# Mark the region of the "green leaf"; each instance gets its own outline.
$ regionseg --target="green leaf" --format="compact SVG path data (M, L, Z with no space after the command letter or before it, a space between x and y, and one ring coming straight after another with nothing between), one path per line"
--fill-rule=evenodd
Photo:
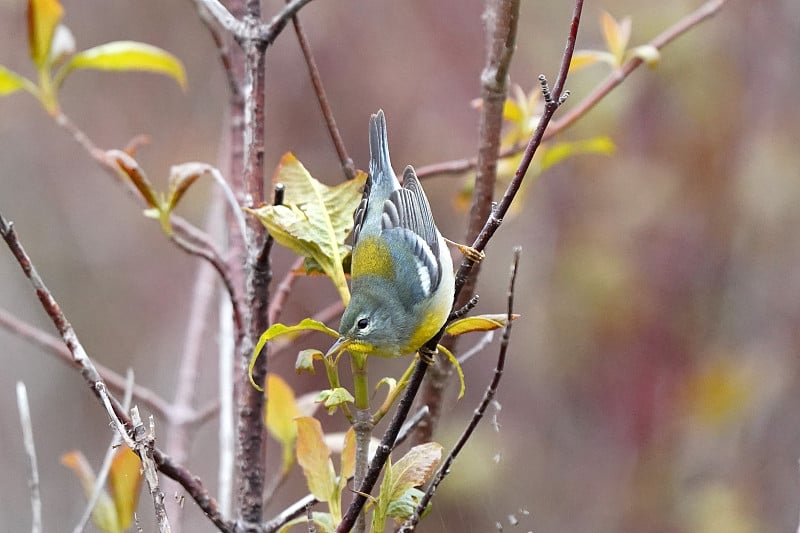
M397 524L401 524L412 516L417 506L424 495L424 492L416 488L410 488L399 498L389 503L386 512L386 516L394 519Z
M282 445L282 468L284 473L288 472L294 463L294 446L297 435L297 426L294 419L303 416L297 405L293 389L281 377L273 373L268 373L266 380L266 390L267 404L265 412L265 421L268 432Z
M273 182L285 185L284 203L277 206L269 205L254 209L244 209L259 219L278 243L305 257L311 257L332 280L346 306L349 301L349 293L342 265L343 259L348 252L344 242L353 227L353 213L361 199L361 191L367 176L362 172L355 178L334 187L328 187L312 177L292 153L287 153L283 157L274 175Z
M407 492L414 487L426 483L433 473L441 460L442 454L442 446L434 441L411 448L402 459L395 463L387 461L373 518L373 531L383 531L386 518L392 503L401 500L405 501Z
M573 156L590 154L607 155L613 154L616 148L612 140L606 136L599 136L593 138L571 142L560 142L547 147L540 160L540 169L542 172L555 165Z
M320 392L316 400L322 403L327 408L330 413L334 412L336 408L346 403L352 403L356 400L349 391L341 386L333 389L327 389Z
M187 85L185 70L181 62L173 55L158 47L143 43L131 41L116 41L94 47L75 54L65 65L62 71L57 75L57 79L61 80L71 71L77 69L88 69L108 71L143 71L166 75L172 78L185 90Z
M337 483L333 464L330 458L331 453L324 441L320 422L312 417L301 417L294 420L297 427L297 458L305 476L309 491L321 502L328 502L337 489Z
M113 460L109 474L109 483L117 513L120 531L124 531L132 524L139 497L142 475L141 461L138 455L125 445L117 451Z
M1 65L0 66L0 96L11 94L21 89L27 89L32 85L30 81Z
M335 338L339 337L338 332L313 319L305 319L296 325L292 326L288 326L281 324L275 324L262 334L254 350L248 369L248 374L251 384L258 390L263 391L263 389L254 382L252 378L252 371L259 354L266 343L280 336L297 332L309 330L324 332Z
M41 69L48 64L52 40L57 26L63 16L64 10L60 3L56 0L29 0L27 13L29 48L32 59L37 68Z
M455 336L470 332L481 331L491 331L505 327L507 320L507 314L487 314L482 315L467 317L453 321L447 326L446 331L449 334ZM511 319L514 320L521 315L513 314Z

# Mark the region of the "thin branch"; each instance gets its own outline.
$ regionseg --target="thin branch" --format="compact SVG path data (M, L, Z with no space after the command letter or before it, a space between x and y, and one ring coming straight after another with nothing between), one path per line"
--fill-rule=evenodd
M32 518L31 533L42 533L42 504L40 490L39 475L30 409L28 401L27 390L23 382L19 381L16 385L16 391L18 408L25 452L28 460L29 476L29 484L32 513Z
M231 34L237 37L243 37L246 33L246 25L227 10L227 8L218 0L194 0L199 10L204 10L208 12L218 24Z
M298 276L297 272L303 265L305 257L299 256L281 280L277 288L269 305L268 315L270 324L274 324L279 320L280 314L295 282Z
M238 80L233 71L233 62L229 48L223 36L215 24L217 20L205 4L203 0L193 0L197 8L198 14L201 20L208 30L217 49L220 61L227 80L231 98L241 100L242 98L241 88Z
M356 175L354 163L348 154L342 138L338 129L323 86L321 77L318 69L309 43L300 21L299 16L295 16L292 20L299 45L303 54L316 95L332 141L336 150L343 171L347 180L353 179Z
M642 59L634 56L618 69L612 72L586 97L578 104L567 112L558 120L553 122L545 137L545 141L570 126L594 107L609 93L618 86L636 69L644 63ZM659 50L694 27L713 16L723 7L727 0L710 0L672 26L668 28L647 44Z
M500 148L504 106L507 95L508 73L515 48L520 6L520 0L489 0L484 13L486 27L487 53L486 62L481 75L481 94L482 104L480 109L477 171L471 202L469 219L464 242L472 242L480 232L492 209L497 177L497 167ZM429 423L419 427L415 436L415 443L429 442L439 420L443 404L443 395L453 371L453 366L446 361L432 367L423 387L420 402L432 409ZM454 306L459 309L468 302L474 290L480 270L480 265L475 263L462 293L454 300ZM443 342L447 349L454 353L457 341L457 337L449 337Z
M106 480L110 472L112 464L118 448L122 442L122 437L118 432L114 432L113 436L105 454L103 462L95 480L93 491L88 500L83 514L73 530L73 533L82 533L91 518L92 513L98 501L100 496L105 489ZM130 406L134 384L134 373L129 369L126 376L126 384L122 406L124 410L128 410Z
M423 496L418 503L411 518L405 522L399 531L404 532L413 531L422 514L427 507L442 480L450 473L451 466L462 449L471 437L478 424L482 419L488 406L496 394L498 386L503 374L512 325L514 293L521 248L515 247L507 296L507 319L497 360L492 380L485 390L483 397L476 409L472 418L445 460L440 466L436 475Z
M235 464L235 452L236 448L234 410L235 400L234 389L235 377L234 373L236 348L233 333L233 326L228 311L231 304L229 300L222 295L219 304L220 313L219 320L218 345L219 349L218 366L219 399L210 405L213 410L211 414L219 411L219 437L218 494L220 509L226 515L230 514L232 506L233 477ZM199 414L205 413L204 409L199 409Z
M62 340L38 328L19 319L0 307L0 326L16 336L32 343L41 349L74 367L80 369L80 365L73 358L69 350L64 344ZM144 386L134 385L133 392L133 397L137 402L142 404L159 417L166 420L171 416L169 406L165 400L152 390ZM94 364L102 379L106 382L110 389L120 392L125 391L125 379L118 374L99 363Z
M267 45L271 45L289 21L298 13L298 11L312 0L291 0L285 6L282 11L275 15L269 23L269 24L260 28L258 40L262 41Z
M141 460L143 473L153 501L157 526L160 533L170 533L171 530L164 501L164 494L160 487L156 464L153 457L155 439L154 420L151 415L149 419L149 430L145 428L144 424L140 416L138 407L134 406L131 410L131 417L133 424L133 436L135 445L133 449Z
M279 529L291 520L303 514L307 506L311 506L319 502L313 495L308 494L285 509L263 526L264 533L273 533ZM408 439L414 429L429 415L429 411L427 407L423 406L407 419L403 425L395 441L395 448Z
M357 490L364 495L350 506L337 531L341 533L349 530L366 502L366 494L370 493L387 459L398 428L406 418L412 402L420 386L428 365L420 358L409 382L408 388L400 400L394 417L382 440L381 445L373 458L364 484ZM540 144L543 133L561 102L561 92L554 92L555 100L546 106L541 120L528 145L526 152L513 180L509 185L500 203L486 222L482 230L472 247L479 251L483 250L502 222L502 218L506 213L517 193L535 152ZM576 0L564 54L555 87L563 87L568 73L568 68L574 49L584 0ZM465 259L456 275L455 294L457 298L473 265L471 261ZM444 333L443 328L420 350L432 355Z
M592 92L568 111L560 119L553 121L544 136L543 140L548 140L566 129L585 115L615 88L621 84L631 73L644 63L639 57L633 57L619 68L611 72L604 80L600 82ZM649 42L648 45L660 50L673 41L701 23L715 15L724 5L729 0L709 0L693 12L678 21ZM420 167L416 169L418 177L422 179L436 176L453 175L460 175L475 168L477 164L477 158L473 157L436 163ZM523 151L524 147L520 145L507 148L500 153L500 158L510 157Z
M127 433L133 429L132 421L118 401L108 393L104 382L79 340L74 330L36 270L29 257L23 248L11 223L0 214L0 233L34 289L43 308L54 324L71 354L73 361L80 369L82 376L94 393L103 403L106 408L115 414L114 418L122 427L121 433ZM153 451L154 459L164 473L177 481L186 489L213 523L223 532L234 532L234 525L223 518L217 508L216 501L210 498L200 479L194 475L187 469L156 448Z

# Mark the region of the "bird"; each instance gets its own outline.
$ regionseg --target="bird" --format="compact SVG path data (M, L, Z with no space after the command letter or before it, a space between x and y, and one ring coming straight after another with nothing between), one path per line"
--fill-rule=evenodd
M328 356L346 349L351 352L391 358L416 352L441 329L448 319L454 299L454 279L452 258L445 239L436 227L428 200L412 165L405 168L401 187L391 165L385 114L380 110L371 116L369 126L370 159L368 176L359 205L354 214L351 269L351 298L341 318L338 339L328 351Z

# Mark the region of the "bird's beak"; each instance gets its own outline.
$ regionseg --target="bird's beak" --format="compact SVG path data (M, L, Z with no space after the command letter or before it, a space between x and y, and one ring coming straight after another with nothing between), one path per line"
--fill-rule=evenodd
M340 337L330 348L325 355L325 357L329 357L334 354L346 348L351 342L351 340L344 337Z

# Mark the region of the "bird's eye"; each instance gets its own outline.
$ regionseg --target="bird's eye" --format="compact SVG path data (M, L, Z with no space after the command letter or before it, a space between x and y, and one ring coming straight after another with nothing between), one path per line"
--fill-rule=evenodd
M362 330L367 328L369 324L369 319L367 318L361 318L357 323L357 327Z

